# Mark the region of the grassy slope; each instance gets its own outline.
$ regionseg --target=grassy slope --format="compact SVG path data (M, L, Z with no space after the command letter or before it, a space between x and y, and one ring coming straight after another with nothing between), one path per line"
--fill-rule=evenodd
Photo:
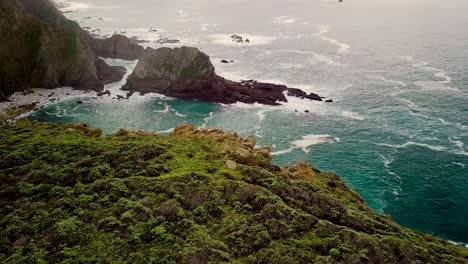
M389 218L372 212L360 197L345 185L336 175L318 171L304 163L284 169L272 164L267 149L253 150L255 141L217 130L199 131L187 125L180 127L169 138L143 132L120 131L113 136L102 136L99 130L83 125L64 125L21 121L15 125L0 130L0 262L5 263L203 263L211 262L258 263L467 263L468 253L466 249L454 246L443 240L401 227ZM236 168L231 169L226 165L228 160L236 162Z

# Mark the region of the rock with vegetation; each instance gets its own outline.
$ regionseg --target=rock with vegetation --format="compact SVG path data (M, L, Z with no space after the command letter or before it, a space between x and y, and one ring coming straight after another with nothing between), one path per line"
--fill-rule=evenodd
M390 217L378 214L369 208L363 199L334 174L320 171L305 162L298 162L295 166L281 167L273 163L269 148L258 148L253 137L241 138L235 133L212 128L200 129L184 123L167 137L140 131L120 130L113 135L103 135L100 130L81 124L51 124L22 120L2 129L0 135L0 263L7 263L455 263L468 263L468 249L453 245L442 239L399 226Z
M165 47L157 49L147 48L144 55L139 61L133 72L129 77L123 88L132 92L148 93L152 92L178 98L199 100L212 102L229 104L238 102L251 103L259 103L271 105L277 105L281 102L287 102L286 95L298 97L305 99L322 101L321 97L312 93L308 94L299 89L274 84L254 82L235 82L222 78L215 73L215 69L211 63L207 55L196 48L190 47L173 48L173 49Z
M102 89L103 84L110 81L101 77L100 70L105 62L99 60L87 43L86 39L82 37L84 31L75 23L65 18L49 0L18 0L12 1L0 0L0 15L2 19L0 23L0 33L3 37L0 47L0 70L1 82L10 84L0 87L0 93L5 97L10 94L26 87L36 87L53 88L63 86L70 86L80 89L87 89L98 90ZM114 71L113 67L107 66L106 71ZM115 74L123 76L117 70Z
M92 37L76 23L64 17L50 0L0 0L0 34L2 38L0 45L0 100L6 100L7 96L17 91L21 91L27 88L53 88L65 86L70 86L78 89L93 90L102 90L104 84L121 79L124 74L121 67L113 67L108 65L97 56L90 44Z

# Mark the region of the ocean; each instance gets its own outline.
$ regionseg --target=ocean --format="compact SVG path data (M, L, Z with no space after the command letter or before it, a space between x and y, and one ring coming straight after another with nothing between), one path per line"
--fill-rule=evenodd
M392 1L346 0L342 2L321 0L222 0L171 0L80 0L76 1L58 0L68 17L102 35L108 35L118 32L148 40L144 45L155 47L195 46L210 56L218 74L232 80L251 79L289 85L333 99L333 103L314 102L291 98L288 103L277 107L243 104L225 105L169 98L159 95L134 95L128 100L111 99L114 95L126 93L118 90L124 81L107 85L113 96L97 99L92 96L72 97L50 104L30 115L30 119L55 122L86 122L110 134L121 128L139 129L166 134L184 120L199 126L218 127L245 135L254 135L258 145L271 145L275 162L286 166L300 159L305 160L322 170L335 172L364 198L370 207L381 213L390 215L401 225L437 235L456 242L468 243L468 18L468 2L454 0L438 1L434 0ZM125 66L130 72L137 63L108 59L109 64ZM250 43L234 43L230 37L233 33L249 39ZM159 38L179 39L179 44L157 44ZM222 59L235 61L223 65Z

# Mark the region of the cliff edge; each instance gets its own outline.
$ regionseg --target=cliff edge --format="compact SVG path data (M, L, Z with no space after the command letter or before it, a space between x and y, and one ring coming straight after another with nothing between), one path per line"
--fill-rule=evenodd
M212 128L201 129L184 123L167 137L140 131L119 130L115 135L103 136L101 131L84 124L56 124L22 121L1 130L0 141L0 262L5 263L291 263L468 263L468 249L453 245L444 240L400 226L389 217L378 214L369 208L363 199L334 174L318 170L303 161L293 166L281 167L273 163L269 148L256 146L254 137L241 138L235 133Z

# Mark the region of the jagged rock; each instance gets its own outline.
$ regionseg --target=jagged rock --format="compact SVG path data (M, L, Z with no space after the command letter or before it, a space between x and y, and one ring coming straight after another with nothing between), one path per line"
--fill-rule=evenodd
M243 37L242 37L238 35L232 35L231 37L232 41L238 43L242 43L244 42Z
M107 90L103 92L99 92L98 91L97 96L102 96L106 95L110 96L111 94L112 93L108 90Z
M124 86L123 89L132 92L139 92L143 94L153 92L162 94L173 97L184 99L188 99L230 104L238 102L251 103L258 103L272 105L278 105L282 102L287 102L285 92L290 96L302 97L307 99L320 101L322 100L318 95L312 94L308 94L299 89L289 88L283 85L278 85L266 83L260 83L253 80L241 81L240 83L227 80L217 75L213 66L210 61L208 56L195 48L186 47L172 49L168 48L153 49L147 48L144 55L140 60Z
M328 103L334 102L333 101L332 99L328 99L324 101Z
M148 43L149 41L150 40L142 39L141 38L137 36L134 36L129 38L131 42L138 44L143 43Z
M110 66L101 59L99 59L97 66L98 74L99 78L106 84L114 82L116 82L122 79L126 72L126 68L122 66Z
M228 61L223 59L222 61L221 59L221 63L225 63L226 64L230 62Z
M104 39L94 39L90 40L92 48L97 55L101 57L108 58L115 58L127 60L135 60L140 59L144 52L144 48L141 46L135 43L129 38L123 35L116 34L111 37Z
M91 36L88 32L80 28L78 24L67 19L50 0L22 0L8 1L0 0L0 31L4 37L0 44L0 82L6 82L6 86L0 86L0 98L3 98L14 92L23 90L28 87L52 88L69 86L78 89L102 91L104 84L115 80L120 74L121 69L109 66L99 60L90 44ZM8 85L8 83L14 84L14 86Z
M79 100L75 102L77 103L75 104L83 104L83 101Z

